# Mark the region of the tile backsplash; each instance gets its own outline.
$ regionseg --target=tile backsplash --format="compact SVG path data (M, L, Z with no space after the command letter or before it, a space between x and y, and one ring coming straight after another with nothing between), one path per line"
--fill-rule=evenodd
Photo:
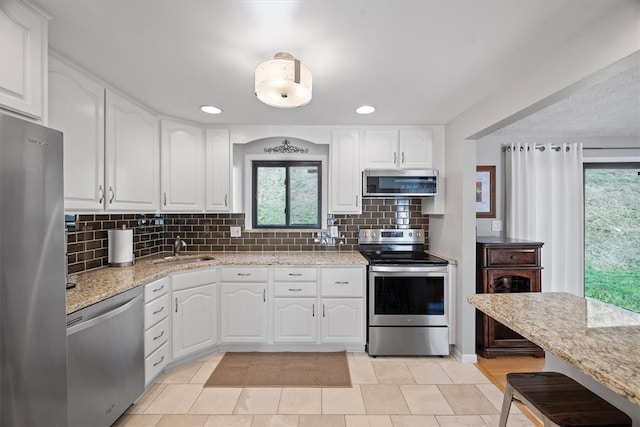
M421 205L418 199L362 199L363 214L329 215L338 229L341 237L337 240L342 243L333 248L324 246L316 242L316 232L304 230L278 231L260 230L244 230L244 214L115 214L78 214L75 226L67 232L67 254L68 270L70 274L108 265L107 249L108 245L107 230L125 226L134 230L134 254L136 258L160 252L170 252L174 241L178 236L187 243L186 252L293 251L357 250L358 230L362 228L423 228L428 243L429 217L421 214ZM230 229L234 225L242 228L242 237L230 238Z

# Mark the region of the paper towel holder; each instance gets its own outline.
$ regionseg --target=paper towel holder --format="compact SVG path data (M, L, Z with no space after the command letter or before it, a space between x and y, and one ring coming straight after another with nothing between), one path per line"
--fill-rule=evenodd
M135 264L135 259L133 251L133 229L127 229L126 225L122 225L122 229L118 229L108 230L108 264L113 267L127 267Z

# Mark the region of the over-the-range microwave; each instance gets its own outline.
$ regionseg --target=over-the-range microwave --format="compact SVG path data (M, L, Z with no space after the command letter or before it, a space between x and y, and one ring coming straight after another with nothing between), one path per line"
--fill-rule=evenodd
M438 183L438 171L434 169L410 169L406 170L365 170L363 173L362 185L363 197L384 198L417 197L432 196L437 195Z

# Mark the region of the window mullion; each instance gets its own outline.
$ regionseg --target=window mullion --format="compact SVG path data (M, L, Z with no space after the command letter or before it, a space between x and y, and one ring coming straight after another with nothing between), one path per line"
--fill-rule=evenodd
M291 210L290 203L290 169L288 165L285 168L285 196L286 200L285 207L285 218L286 226L290 228L290 214Z

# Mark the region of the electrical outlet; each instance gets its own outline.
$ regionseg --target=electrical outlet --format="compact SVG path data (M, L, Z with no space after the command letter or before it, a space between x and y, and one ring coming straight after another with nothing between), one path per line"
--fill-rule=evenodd
M502 221L500 220L492 220L491 223L491 227L492 231L497 232L502 231Z
M230 227L230 236L233 237L241 237L241 227Z

